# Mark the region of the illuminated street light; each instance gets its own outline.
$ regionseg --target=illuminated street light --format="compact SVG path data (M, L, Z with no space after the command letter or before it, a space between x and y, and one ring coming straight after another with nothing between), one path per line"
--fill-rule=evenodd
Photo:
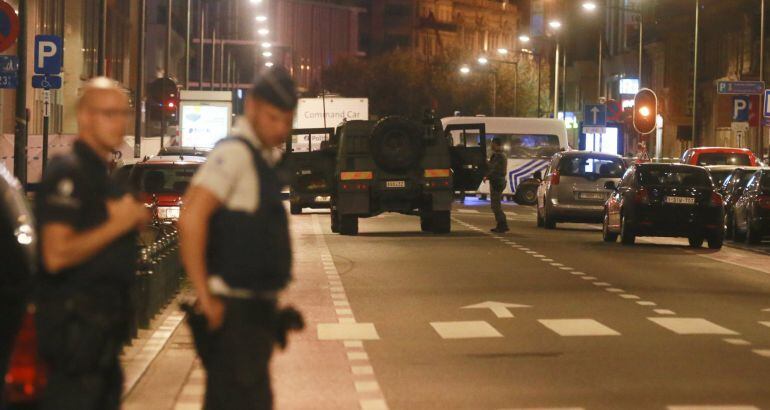
M503 55L507 55L509 53L508 49L504 48L498 48L497 50L498 54Z
M250 0L250 3L253 4L261 4L263 0Z
M549 22L549 27L552 27L550 28L559 30L562 26L562 24L560 21L556 20L553 20Z
M274 63L270 61L266 62L264 65L267 67L273 67L274 65Z
M265 57L270 57L274 54L273 53L269 51L266 51L262 53L262 56Z
M477 62L482 65L485 65L489 62L487 58L482 56L477 59Z
M269 30L265 28L262 28L257 31L257 33L261 36L265 36L269 34L270 32Z
M521 41L523 43L528 43L530 41L530 37L527 35L520 35L519 37L519 41Z
M582 4L583 9L587 10L588 11L593 11L597 9L597 5L595 2L591 1L587 1Z
M263 15L259 15L255 17L256 21L261 23L262 22L266 22L267 20L267 16Z
M464 65L465 66L461 66L459 71L460 71L461 74L466 75L470 73L471 71L471 70L468 66Z

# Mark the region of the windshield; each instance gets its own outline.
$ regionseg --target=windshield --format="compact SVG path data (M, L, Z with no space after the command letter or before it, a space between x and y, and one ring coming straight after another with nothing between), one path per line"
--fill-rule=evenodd
M142 193L155 194L176 194L180 195L184 194L187 189L194 174L198 168L200 164L191 164L189 165L139 165L135 167L131 175L131 179L132 187Z
M292 152L313 152L322 150L328 147L330 136L329 134L300 134L300 135L291 135L292 143Z
M722 185L725 180L732 172L732 170L711 170L710 173L713 181L715 185L720 186Z
M699 166L716 165L751 165L751 161L748 154L732 153L703 153L698 156L697 161Z
M565 176L573 176L589 178L622 178L625 169L623 161L619 159L597 157L585 156L566 156L560 161L559 168L560 175Z
M668 187L705 187L712 186L707 173L704 169L690 168L649 168L641 170L641 185L660 185Z

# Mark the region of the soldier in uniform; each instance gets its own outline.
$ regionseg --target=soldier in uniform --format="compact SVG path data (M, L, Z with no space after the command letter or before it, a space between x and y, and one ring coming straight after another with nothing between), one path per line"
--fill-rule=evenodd
M509 231L506 217L502 209L502 195L506 185L507 169L507 158L503 150L502 141L498 138L494 138L491 145L492 153L489 162L488 172L486 178L489 182L491 207L495 217L496 225L491 231L497 233L504 233Z
M198 296L198 308L206 318L209 330L204 344L196 342L207 372L205 408L211 410L272 409L273 403L269 372L269 363L277 337L280 320L277 307L279 293L290 281L291 253L287 218L281 195L282 184L275 168L281 156L280 150L290 133L297 101L294 83L286 70L278 67L261 72L246 98L244 116L238 119L230 136L218 144L193 179L180 220L182 261Z
M113 152L122 142L131 112L127 95L118 82L103 77L90 80L84 85L77 107L78 136L71 153L54 158L49 165L36 198L36 214L41 234L41 255L43 271L39 286L37 320L40 353L49 366L48 385L41 399L41 409L74 410L119 409L123 382L119 355L128 337L130 320L129 287L134 276L138 254L136 235L137 229L149 221L149 213L142 204L123 192L108 177L108 162Z

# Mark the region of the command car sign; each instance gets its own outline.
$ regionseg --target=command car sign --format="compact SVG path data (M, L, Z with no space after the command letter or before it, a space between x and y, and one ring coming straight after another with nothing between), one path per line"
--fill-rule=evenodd
M11 47L14 44L18 37L20 29L20 24L18 16L14 8L4 1L0 1L0 53Z

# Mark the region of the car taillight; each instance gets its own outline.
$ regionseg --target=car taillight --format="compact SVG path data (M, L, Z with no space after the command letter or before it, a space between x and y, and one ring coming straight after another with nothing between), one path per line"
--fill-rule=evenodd
M343 191L364 191L368 189L368 185L364 183L350 182L347 183L343 183L342 182L341 187Z
M712 192L711 195L710 205L716 207L720 207L724 205L722 195L716 192Z
M553 185L558 185L560 181L560 173L557 171L555 171L551 173L550 183Z
M649 204L649 195L648 191L644 188L641 188L637 190L635 197L635 202L639 204Z
M41 361L38 356L38 345L34 317L34 309L29 309L23 321L15 342L9 365L9 369L5 377L5 395L9 403L27 403L36 401L40 392L46 384L46 373Z
M770 209L770 196L763 195L758 197L756 202L758 206L764 209Z

